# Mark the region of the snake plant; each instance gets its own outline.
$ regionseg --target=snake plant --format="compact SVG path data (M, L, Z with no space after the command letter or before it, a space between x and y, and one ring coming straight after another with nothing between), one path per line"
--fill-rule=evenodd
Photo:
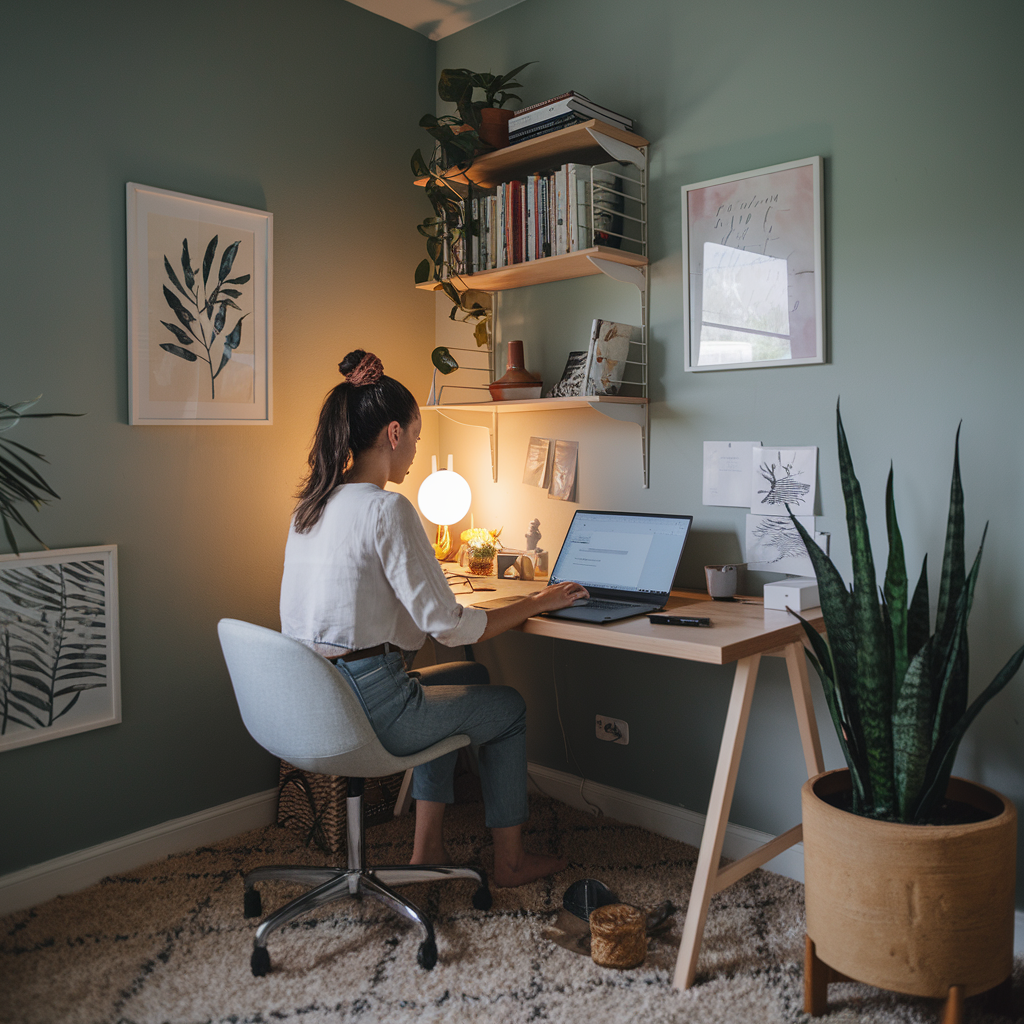
M808 655L821 679L829 709L852 779L852 811L866 817L909 823L926 823L933 819L945 793L959 743L983 706L1007 685L1024 661L1024 646L1018 650L974 701L968 704L969 670L967 627L985 536L969 572L965 571L964 500L959 467L959 428L956 439L947 528L934 633L930 631L927 555L911 595L894 500L892 467L886 488L886 516L889 550L883 588L878 591L864 502L837 407L838 450L854 578L849 590L830 558L816 545L796 517L792 517L815 567L827 641L801 617L812 648Z

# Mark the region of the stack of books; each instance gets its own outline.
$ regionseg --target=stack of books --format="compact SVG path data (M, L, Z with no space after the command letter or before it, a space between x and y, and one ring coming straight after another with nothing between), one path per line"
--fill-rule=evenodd
M514 180L497 186L493 195L472 196L469 213L470 273L489 270L602 245L619 248L621 244L622 218L622 179L611 172L587 164L567 163L549 172L527 175L525 180Z
M629 132L634 125L631 119L599 105L577 92L571 91L562 95L516 111L509 123L509 140L511 144L550 133L580 122L596 119Z

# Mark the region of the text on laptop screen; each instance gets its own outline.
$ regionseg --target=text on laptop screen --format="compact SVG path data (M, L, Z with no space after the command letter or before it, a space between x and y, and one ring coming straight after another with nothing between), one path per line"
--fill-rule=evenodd
M590 587L626 590L644 593L669 593L691 522L691 517L616 514L577 511L551 574L551 583L569 580Z

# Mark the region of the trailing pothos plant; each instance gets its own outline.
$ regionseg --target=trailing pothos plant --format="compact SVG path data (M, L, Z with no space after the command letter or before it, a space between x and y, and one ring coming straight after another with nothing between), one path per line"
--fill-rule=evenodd
M45 544L34 531L18 507L20 503L28 503L38 511L52 499L60 499L58 495L33 466L27 461L26 456L45 462L47 461L42 454L4 436L0 436L0 516L7 541L14 554L21 553L11 525L20 526L45 548ZM41 396L35 399L13 404L0 403L0 435L14 428L21 419L64 417L81 415L66 413L31 413L27 411L40 400Z
M411 167L416 179L424 179L425 192L434 214L424 219L416 228L426 240L427 257L420 262L415 271L415 284L437 281L452 303L450 320L475 324L475 338L478 346L487 346L491 310L489 297L478 291L459 286L461 277L467 272L466 257L472 225L468 223L464 190L467 171L478 153L490 149L479 135L480 109L499 106L521 97L507 90L520 86L514 77L528 64L523 64L507 74L499 76L462 69L444 69L439 79L437 92L442 101L456 104L457 114L438 116L426 113L418 122L432 138L433 146L427 158L419 148L412 156ZM484 90L484 99L473 100L474 90Z
M948 520L934 632L930 632L927 555L911 596L897 519L891 466L885 495L889 552L883 587L878 591L863 498L837 407L838 448L854 579L849 590L832 561L815 543L796 517L791 517L805 544L815 569L828 641L800 617L814 652L808 655L820 676L830 713L852 778L852 812L863 816L906 823L931 822L945 794L959 742L983 706L1009 682L1024 661L1022 646L973 702L968 704L969 672L967 624L979 570L984 538L969 572L965 569L964 500L959 467L959 428L956 438Z

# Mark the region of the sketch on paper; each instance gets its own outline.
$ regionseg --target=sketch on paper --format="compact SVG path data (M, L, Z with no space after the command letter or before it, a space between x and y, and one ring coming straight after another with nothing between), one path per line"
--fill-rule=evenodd
M804 544L795 526L788 517L748 515L746 519L746 558L748 569L808 576L814 576L813 566ZM814 531L814 516L798 517L801 524L813 537Z
M0 750L20 746L120 721L116 642L116 598L113 594L113 547L0 558Z
M794 514L813 514L816 488L817 447L789 449L763 448L752 448L752 477L750 509L752 513L763 515L785 515L787 504Z
M159 348L171 355L190 363L205 363L209 377L210 401L217 399L217 380L241 345L243 338L243 324L252 311L250 297L243 289L252 279L252 256L251 233L239 232L243 236L228 243L218 257L220 234L215 232L205 245L201 268L194 266L187 235L180 242L180 277L165 251L161 252L162 264L167 280L162 282L163 314L175 322L157 318L160 324L177 340L159 342ZM232 384L231 400L252 400L254 366L250 357L240 380L237 373ZM163 238L173 230L196 226L182 220L150 214L150 240L157 241L157 222L172 222L164 225ZM244 272L230 277L237 261ZM247 242L242 260L238 259L243 240ZM211 279L214 263L218 264L215 278Z

